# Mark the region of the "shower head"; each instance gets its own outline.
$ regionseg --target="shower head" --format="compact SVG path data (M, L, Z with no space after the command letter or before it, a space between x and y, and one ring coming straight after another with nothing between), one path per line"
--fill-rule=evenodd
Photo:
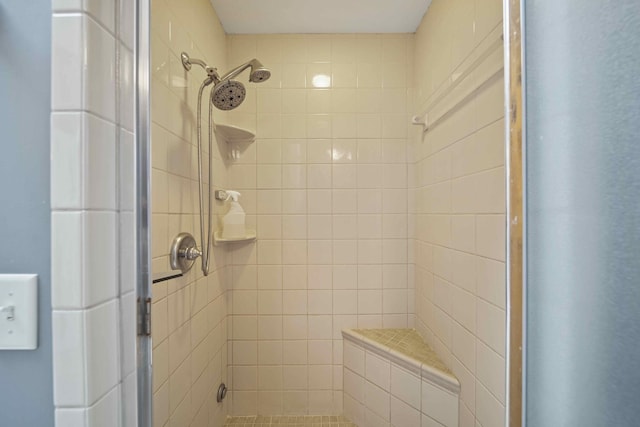
M240 82L228 79L224 79L221 81L217 82L211 92L211 102L217 109L228 111L236 108L245 100L246 92L244 85Z
M271 75L270 70L264 67L257 59L252 59L254 60L250 61L251 65L250 81L256 83L260 83L265 81L269 79Z
M236 108L243 102L246 95L246 91L244 85L238 81L232 80L246 69L251 67L250 82L259 83L269 79L271 72L266 68L256 59L252 60L230 71L221 77L216 79L216 83L211 94L211 101L218 109L225 110L231 110Z
M272 73L266 68L256 59L252 59L252 60L233 69L223 76L222 76L220 80L228 80L232 79L237 76L247 68L251 68L250 81L255 83L259 83L268 80Z

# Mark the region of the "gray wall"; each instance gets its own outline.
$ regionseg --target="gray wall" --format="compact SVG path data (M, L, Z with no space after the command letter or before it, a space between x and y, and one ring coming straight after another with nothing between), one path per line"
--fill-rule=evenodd
M635 0L537 0L525 2L525 26L527 152L527 296L528 310L526 379L527 427L564 427L637 426L640 420L640 218L640 2Z
M35 273L39 275L39 348L35 351L0 351L0 426L48 427L54 424L52 376L50 277L50 209L49 156L51 0L0 0L0 221L0 273Z

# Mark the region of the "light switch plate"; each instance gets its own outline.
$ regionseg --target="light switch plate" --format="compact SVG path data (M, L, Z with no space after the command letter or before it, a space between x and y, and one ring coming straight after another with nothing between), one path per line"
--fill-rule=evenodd
M32 350L37 348L37 329L38 321L37 298L37 275L31 274L0 274L0 350Z

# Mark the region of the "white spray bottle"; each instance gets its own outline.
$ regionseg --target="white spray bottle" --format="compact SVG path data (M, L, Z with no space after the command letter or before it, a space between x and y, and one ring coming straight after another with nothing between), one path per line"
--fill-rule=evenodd
M246 215L238 200L241 195L242 194L236 191L228 190L226 192L228 196L226 200L230 202L230 208L226 215L223 218L223 227L222 236L224 239L243 238L246 236L246 232L245 221Z

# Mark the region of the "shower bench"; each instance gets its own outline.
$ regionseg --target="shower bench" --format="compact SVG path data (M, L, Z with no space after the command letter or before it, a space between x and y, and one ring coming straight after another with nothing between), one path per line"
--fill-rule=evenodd
M359 426L386 426L397 425L445 427L457 427L460 383L450 370L413 329L347 329L342 331L344 342L343 351L344 373L344 415Z

